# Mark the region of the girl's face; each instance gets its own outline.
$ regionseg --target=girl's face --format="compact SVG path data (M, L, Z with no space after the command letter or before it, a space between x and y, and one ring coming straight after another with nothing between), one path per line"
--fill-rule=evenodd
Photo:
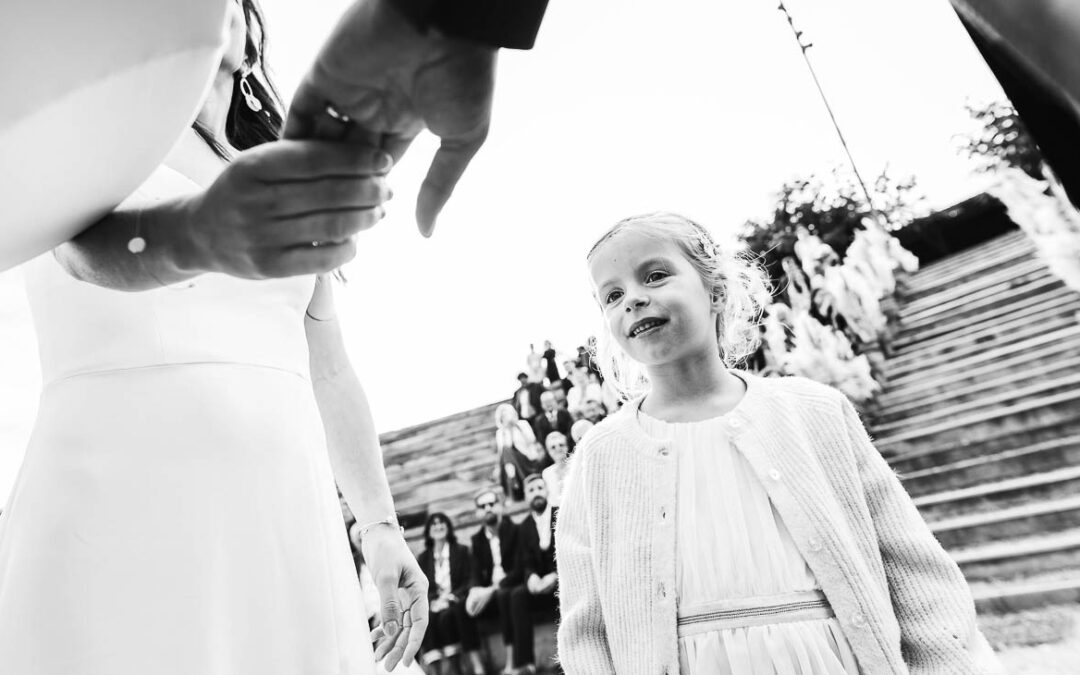
M697 271L685 257L681 248L674 242L632 230L624 230L614 235L595 252L589 264L597 299L601 307L608 327L618 344L631 359L645 366L660 366L718 350L715 330L719 301L714 300Z
M429 533L433 541L440 542L446 540L448 530L447 525L443 520L436 520L432 522Z

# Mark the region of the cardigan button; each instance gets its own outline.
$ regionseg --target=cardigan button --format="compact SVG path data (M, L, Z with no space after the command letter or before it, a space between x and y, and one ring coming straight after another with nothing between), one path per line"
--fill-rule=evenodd
M667 510L665 506L660 507L660 514L662 519L666 519L667 515Z
M768 473L769 478L775 481L779 482L782 478L781 474L778 469L772 468Z
M742 425L742 421L738 418L732 418L729 423L731 427L737 429Z
M658 453L662 456L668 456L669 454L669 449L665 446L658 448Z
M822 550L823 546L821 540L816 537L811 537L808 541L808 545L809 549L813 552L818 552Z
M857 612L852 615L851 620L851 625L857 628L862 628L867 625L867 621L864 615L860 612Z
M658 595L662 598L666 598L666 590L663 583L661 582L658 586Z

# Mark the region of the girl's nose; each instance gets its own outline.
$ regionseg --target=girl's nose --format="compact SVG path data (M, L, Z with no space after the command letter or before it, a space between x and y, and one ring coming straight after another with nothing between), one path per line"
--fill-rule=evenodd
M648 306L650 301L648 295L642 292L639 292L627 298L626 307L626 312L631 312L632 310Z

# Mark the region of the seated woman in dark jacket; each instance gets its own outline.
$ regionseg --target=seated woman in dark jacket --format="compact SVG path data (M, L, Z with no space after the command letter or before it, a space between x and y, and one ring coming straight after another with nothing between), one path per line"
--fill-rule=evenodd
M429 582L430 617L422 648L424 664L434 667L437 663L443 675L457 674L463 671L482 675L484 670L479 651L479 638L475 622L465 611L464 604L471 582L471 556L468 547L457 543L452 522L446 514L436 511L429 516L424 529L425 548L418 557L418 561ZM467 656L462 658L462 668L458 668L457 657L464 652Z

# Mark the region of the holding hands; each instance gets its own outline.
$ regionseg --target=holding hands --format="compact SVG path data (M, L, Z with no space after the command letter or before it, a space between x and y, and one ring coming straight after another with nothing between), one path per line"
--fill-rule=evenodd
M360 0L344 14L294 96L286 121L285 138L321 138L358 141L379 146L397 160L425 126L441 139L441 145L429 169L418 198L416 216L421 234L430 237L437 217L471 159L486 139L490 122L497 48L417 29L389 0Z
M378 590L382 605L381 624L372 631L371 638L374 645L376 661L383 661L387 671L392 671L398 664L411 665L420 647L428 622L428 581L396 527L379 527L369 531L362 540L364 558L368 563Z
M392 196L384 178L393 163L389 155L378 149L349 144L309 140L268 143L240 153L205 191L191 198L188 211L186 249L178 253L178 265L192 273L217 272L244 278L256 279L328 272L353 258L357 249L352 236L375 225L384 215L382 204Z

